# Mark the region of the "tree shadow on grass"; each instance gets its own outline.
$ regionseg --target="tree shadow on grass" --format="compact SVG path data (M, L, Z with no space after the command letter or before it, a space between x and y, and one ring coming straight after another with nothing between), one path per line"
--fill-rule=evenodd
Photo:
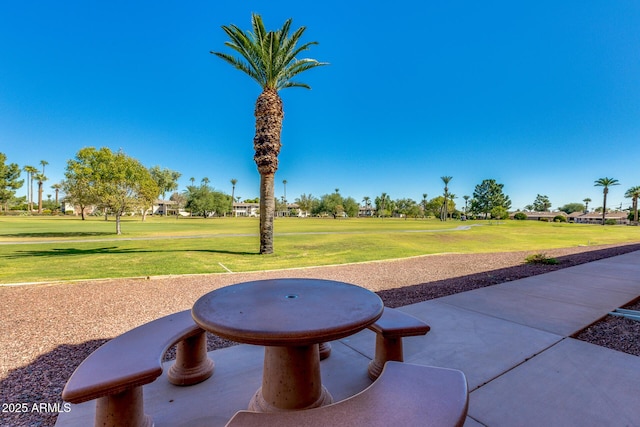
M181 249L177 250L167 249L155 250L136 248L121 248L117 246L104 247L86 249L72 248L55 248L47 250L23 250L2 256L2 258L9 259L18 259L26 257L48 257L73 256L115 254L130 254L153 253L166 253L170 252L174 253L183 252L200 252L216 254L245 255L260 255L259 252L237 251L209 249Z
M113 232L26 232L24 233L12 233L0 234L0 237L13 238L57 238L80 237L105 236L114 236L117 234Z

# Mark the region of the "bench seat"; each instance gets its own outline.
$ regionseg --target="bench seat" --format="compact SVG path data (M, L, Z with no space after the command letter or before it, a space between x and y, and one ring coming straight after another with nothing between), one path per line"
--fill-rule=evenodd
M408 426L439 427L460 426L464 424L468 406L468 391L466 378L461 371L449 369L409 364L391 361L387 362L379 378L363 391L345 400L323 407L299 411L275 412L266 413L262 412L238 411L227 424L227 427L304 427L327 426L364 426L371 427Z
M368 328L376 333L375 358L369 363L368 370L369 379L375 380L380 374L386 362L391 361L404 362L403 344L402 337L424 335L431 330L428 324L417 318L402 311L391 308L385 307L382 316L373 324Z
M162 357L169 348L178 343L176 361L171 367L168 374L170 382L177 385L190 385L204 381L213 374L214 362L208 358L206 350L206 332L193 322L190 309L160 318L131 330L107 342L92 353L78 366L68 381L62 393L63 400L75 404L97 399L95 426L152 426L151 418L144 414L142 386L151 383L162 374Z

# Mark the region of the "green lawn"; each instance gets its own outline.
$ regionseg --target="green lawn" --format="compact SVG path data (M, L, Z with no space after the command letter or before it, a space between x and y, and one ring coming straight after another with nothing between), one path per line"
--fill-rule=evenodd
M176 274L223 273L228 269L235 272L347 263L450 252L462 253L537 250L584 245L597 245L613 243L640 242L640 227L544 223L531 221L505 221L500 223L483 221L450 221L445 223L435 220L277 218L275 224L275 255L258 255L258 220L254 218L188 219L149 217L144 223L138 218L127 218L122 222L123 235L115 236L115 221L92 217L85 221L72 217L0 217L0 283L14 283L113 277L131 277ZM456 227L469 227L462 231Z

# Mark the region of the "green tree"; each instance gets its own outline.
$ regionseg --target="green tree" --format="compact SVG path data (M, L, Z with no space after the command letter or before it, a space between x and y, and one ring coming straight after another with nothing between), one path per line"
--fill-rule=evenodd
M588 212L588 205L592 200L589 198L585 198L586 199L583 199L584 204L585 202L585 213Z
M193 214L200 215L206 218L216 215L224 215L227 211L230 202L231 196L225 194L210 187L210 186L204 184L198 187L190 186L188 189L186 196L186 206Z
M630 188L626 191L625 196L627 198L631 198L632 200L632 205L633 221L637 223L638 221L638 199L640 196L640 186L635 186Z
M585 205L581 203L577 202L573 202L575 203L570 203L566 204L559 208L559 210L568 214L570 214L574 212L584 212L585 210Z
M292 20L288 19L278 31L266 31L261 16L257 14L252 14L252 31L243 31L235 25L221 27L231 40L224 43L241 56L238 57L219 52L211 52L245 73L259 84L262 90L255 103L256 130L254 140L255 160L260 176L260 254L273 254L273 221L275 213L274 179L278 164L278 156L281 146L281 132L284 113L282 101L277 91L291 87L311 88L306 84L291 80L304 71L327 64L308 58L298 59L298 56L318 42L310 42L297 46L306 28L301 27L289 35Z
M166 168L162 168L159 166L153 166L149 171L159 191L154 197L154 199L160 195L161 195L164 202L166 199L166 193L175 191L178 187L178 180L181 176L181 173ZM165 205L163 213L165 217L168 213L166 204ZM153 203L154 200L150 201Z
M619 185L619 181L617 179L605 177L606 178L601 178L594 181L594 186L599 186L603 187L603 196L602 219L602 225L605 225L606 210L606 206L607 196L609 191L609 187L615 185Z
M348 217L357 217L359 212L359 205L355 199L351 197L346 197L348 198L343 198L342 205L344 209L344 211Z
M420 213L420 209L415 201L410 198L402 198L404 199L399 199L395 201L396 210L400 214L406 219L409 217L417 217Z
M535 211L542 212L549 210L552 205L548 196L544 195L537 194L536 198L533 203L533 208Z
M7 157L4 153L0 153L0 205L4 207L4 211L8 210L10 201L14 199L16 190L22 187L24 180L20 180L21 170L18 164L14 163L6 164Z
M94 172L94 168L98 167L98 157L99 153L94 147L88 147L79 150L74 159L68 160L65 172L65 179L62 183L66 201L78 206L80 209L82 220L85 220L85 212L87 207L99 204L99 199L97 189L97 176Z
M114 153L107 146L98 150L93 147L87 147L80 150L74 159L69 161L67 165L65 187L68 197L78 203L84 214L84 209L81 203L98 204L116 216L116 233L121 235L121 217L127 212L144 207L159 194L159 190L148 169L135 159L128 156L121 151Z
M379 197L376 197L374 202L376 206L376 210L378 214L378 216L383 218L391 215L391 199L387 193L383 192Z
M313 211L315 206L318 202L318 200L310 194L305 194L303 193L300 197L295 199L296 204L298 204L300 210L306 213L304 215L310 215Z
M499 206L509 210L511 206L511 202L508 196L503 193L503 189L504 185L498 183L493 179L484 179L482 183L476 186L473 194L473 198L470 209L475 214L482 214L486 220L487 219L493 208Z
M326 194L320 197L320 199L313 212L314 214L321 215L331 215L335 218L342 215L345 211L343 199L341 195L337 192L334 193Z
M490 213L492 218L499 220L501 219L503 220L508 218L509 214L507 210L502 206L496 206L491 209Z

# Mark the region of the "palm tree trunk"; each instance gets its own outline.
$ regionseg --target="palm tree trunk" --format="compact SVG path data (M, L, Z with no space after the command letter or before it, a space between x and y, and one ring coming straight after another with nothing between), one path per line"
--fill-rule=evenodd
M42 212L42 194L43 190L42 187L43 183L44 182L40 181L38 183L38 213L41 214Z
M275 173L278 167L278 156L281 146L281 136L282 122L284 114L282 101L275 89L265 88L256 101L254 114L256 119L255 128L254 147L255 151L254 160L261 176L260 193L260 254L273 254L273 221L275 213L275 198L274 191Z
M603 208L602 219L602 223L603 227L605 225L606 213L606 204L608 189L605 187L603 190L604 195L603 200Z
M261 175L260 186L260 254L270 254L274 252L273 245L273 228L275 208L275 197L274 192L275 174L266 174Z

